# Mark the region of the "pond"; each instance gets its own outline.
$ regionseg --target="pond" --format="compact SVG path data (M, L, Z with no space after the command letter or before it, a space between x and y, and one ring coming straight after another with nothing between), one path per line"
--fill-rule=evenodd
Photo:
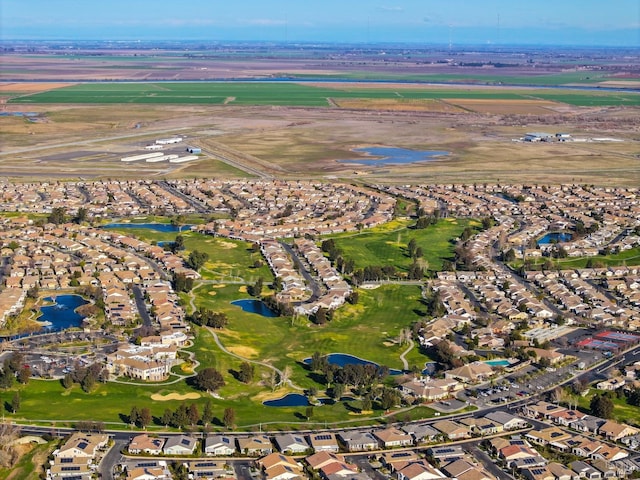
M354 152L364 154L362 158L338 160L339 163L352 164L359 164L373 166L381 166L393 164L407 164L428 161L432 161L451 154L447 151L427 150L416 150L392 147L367 147L363 148L352 149Z
M346 365L373 365L379 367L380 365L374 362L363 359L349 354L339 353L332 353L326 356L329 364L335 365L340 367L344 367ZM389 373L392 375L398 375L403 373L401 370L389 369ZM311 358L304 358L303 362L306 364L311 364Z
M239 306L243 311L260 315L264 317L278 317L278 314L269 309L263 302L259 300L249 299L243 299L239 300L236 300L230 303L233 305Z
M563 232L550 232L545 235L539 239L538 238L537 245L547 245L552 243L561 242L566 242L571 241L573 237L571 233Z
M77 308L88 303L85 299L78 295L57 295L59 296L45 298L46 301L53 302L53 305L44 306L40 308L42 314L37 320L46 326L50 326L54 330L58 330L75 327L80 327L85 317L75 312Z
M159 232L167 233L168 232L181 232L190 230L192 225L183 225L179 226L173 225L169 223L112 223L104 225L102 228L108 229L110 228L125 229L147 229Z
M264 401L263 405L267 406L276 407L287 407L308 406L310 405L306 396L299 394L288 394L281 398L273 400Z

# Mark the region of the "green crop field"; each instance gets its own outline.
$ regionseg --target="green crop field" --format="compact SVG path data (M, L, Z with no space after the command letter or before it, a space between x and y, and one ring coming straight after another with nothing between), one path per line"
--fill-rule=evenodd
M71 86L40 93L17 96L11 99L9 103L78 104L116 104L120 103L143 104L214 104L304 106L329 107L329 98L340 99L452 99L529 100L533 97L580 106L609 105L640 105L640 95L629 92L614 92L574 90L514 90L509 88L488 90L476 87L444 89L404 88L378 86L370 89L364 89L346 84L336 84L334 88L320 87L294 83L271 83L211 82L169 83L90 83Z

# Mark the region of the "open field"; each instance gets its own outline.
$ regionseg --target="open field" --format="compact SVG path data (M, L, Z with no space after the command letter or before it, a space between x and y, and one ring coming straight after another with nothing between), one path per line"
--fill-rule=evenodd
M540 115L515 115L513 104L488 107L486 101L473 108L502 108L503 114L476 113L467 110L457 114L428 111L387 111L365 109L254 107L191 105L29 105L29 110L40 113L42 121L34 122L18 117L0 117L3 139L0 155L0 176L37 180L45 178L71 179L84 178L171 178L200 177L235 178L255 176L255 170L280 178L335 177L375 183L382 182L502 182L591 183L599 185L637 185L640 177L640 148L635 131L640 126L636 108L563 107L563 111ZM430 162L380 167L338 163L337 160L358 158L353 148L377 145L450 151L452 155ZM140 163L121 164L119 157L143 152L144 145L172 134L186 136L185 143L202 146L206 158L190 164ZM569 132L576 137L614 137L625 141L604 143L525 144L511 142L530 131ZM243 171L243 166L222 161L219 153L240 160L252 169ZM407 102L428 102L429 109L435 100L407 100Z

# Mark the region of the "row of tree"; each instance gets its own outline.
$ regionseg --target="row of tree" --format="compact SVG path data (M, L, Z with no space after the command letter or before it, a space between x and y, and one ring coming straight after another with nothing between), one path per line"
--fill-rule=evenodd
M188 320L200 326L207 326L220 329L226 327L228 323L228 318L225 313L217 312L199 306L198 309L187 317Z

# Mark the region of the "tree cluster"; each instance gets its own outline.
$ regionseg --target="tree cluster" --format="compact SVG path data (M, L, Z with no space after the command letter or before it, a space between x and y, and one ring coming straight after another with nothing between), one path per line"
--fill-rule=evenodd
M429 226L434 225L437 223L438 219L435 215L431 216L419 216L417 220L415 225L415 229L424 229L428 227Z
M194 378L194 384L198 389L208 391L215 391L226 384L222 375L219 371L212 367L201 369Z
M29 382L31 373L29 368L24 363L24 356L19 352L15 352L4 360L0 374L0 388L4 389L8 389L12 387L16 380L20 383L25 384Z
M185 263L190 268L197 271L206 263L210 256L205 252L201 252L197 250L193 250L189 255Z
M177 292L182 292L187 293L193 289L194 283L194 279L185 275L186 274L179 273L173 275L173 279L172 283L173 289Z
M273 312L280 316L293 316L294 312L293 306L289 303L282 302L278 301L274 295L270 295L262 298L262 302Z
M250 295L254 297L260 298L262 294L262 292L264 281L262 277L259 277L253 285L248 285L247 288L247 292Z
M220 329L226 327L228 323L228 318L226 314L214 311L201 307L199 307L194 313L188 316L188 320L200 326L207 326Z
M102 365L98 363L94 363L86 367L76 363L72 372L65 375L60 381L65 389L71 388L75 382L80 385L83 391L90 393L95 387L98 382L105 383L108 379L109 373L104 369Z
M349 385L358 388L369 388L389 374L389 368L385 366L378 366L372 363L362 364L346 364L342 367L329 363L328 358L316 351L312 356L308 367L313 371L322 373L325 378L325 384L329 386L334 383L334 395L336 388L342 392L344 391L344 386Z

